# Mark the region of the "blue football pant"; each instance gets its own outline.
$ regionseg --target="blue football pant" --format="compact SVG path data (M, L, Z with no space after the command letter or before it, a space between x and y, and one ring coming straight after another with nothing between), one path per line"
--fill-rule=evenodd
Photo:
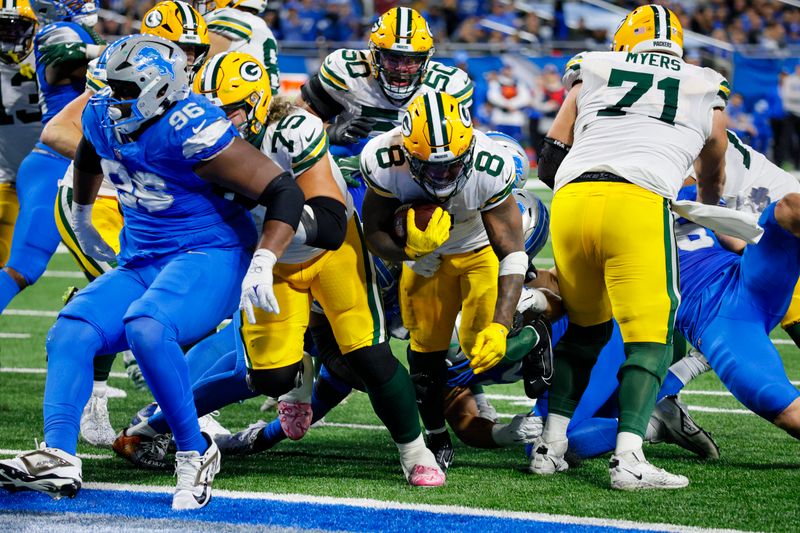
M62 178L69 164L69 160L49 154L33 151L22 161L17 174L17 194L19 202L19 210L14 231L9 259L6 265L22 275L28 285L33 285L42 275L60 240L53 213L53 208L58 188L58 180ZM0 271L0 314L4 310L21 289L6 271Z
M75 454L81 412L92 390L92 360L97 355L118 352L130 347L136 357L144 376L174 435L178 449L204 451L207 445L199 430L187 364L181 345L196 341L230 315L237 308L241 282L250 260L250 253L240 248L224 249L207 248L164 257L133 267L126 265L102 275L80 292L62 311L47 337L48 371L44 398L45 441L50 445Z

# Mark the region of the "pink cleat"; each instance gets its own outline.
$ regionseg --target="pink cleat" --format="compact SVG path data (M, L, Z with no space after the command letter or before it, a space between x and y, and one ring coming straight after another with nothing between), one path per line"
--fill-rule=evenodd
M408 477L408 481L411 486L424 487L436 487L444 485L446 480L446 475L440 468L421 465L418 464L414 466Z
M292 440L299 440L306 434L311 424L313 414L310 403L298 402L280 401L278 404L278 412L280 424L282 429L288 438Z

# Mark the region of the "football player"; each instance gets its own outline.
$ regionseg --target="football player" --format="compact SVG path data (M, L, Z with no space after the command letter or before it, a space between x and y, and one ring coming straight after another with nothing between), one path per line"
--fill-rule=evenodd
M301 87L302 104L325 122L332 123L328 130L331 144L349 147L342 155L358 154L366 139L388 131L398 126L409 103L421 93L448 92L468 108L472 103L473 85L466 73L455 67L447 67L431 59L434 52L434 40L426 21L416 10L405 7L391 8L379 18L372 27L368 50L341 49L327 55L317 74Z
M448 467L454 454L443 415L442 393L446 377L445 360L457 314L463 313L458 338L477 372L488 370L504 356L507 336L528 263L522 238L521 215L511 193L516 177L514 159L510 153L473 128L468 109L449 93L425 92L416 97L407 110L401 126L368 141L360 160L361 173L369 188L363 206L365 232L371 251L385 261L405 262L400 282L400 301L403 323L410 333L410 366L422 417L428 436L428 443L443 470ZM395 213L402 204L411 204L406 217L407 240L402 244L394 234ZM414 201L437 205L424 230L416 227Z
M113 259L114 253L92 225L92 208L104 174L117 189L124 216L118 267L96 279L63 309L47 338L48 372L44 401L45 441L40 448L0 464L0 484L12 490L37 490L55 496L76 495L82 483L81 461L75 454L79 414L91 392L91 362L96 354L114 353L130 345L154 396L163 411L175 436L177 485L172 504L174 509L197 509L209 503L214 475L220 470L217 446L200 431L191 393L187 366L181 345L197 340L234 311L239 293L252 304L275 311L272 272L256 257L248 270L251 247L257 244L258 256L280 257L291 241L303 211L303 194L291 176L241 138L220 109L189 90L185 54L173 43L154 36L136 35L123 42L108 58L106 70L107 87L92 97L83 116L83 136L76 153L72 224L82 249L96 258ZM232 189L268 207L260 240L247 210L217 194L218 186Z
M554 184L555 194L551 210L551 234L560 290L571 324L556 350L555 378L550 393L550 411L542 437L536 442L530 470L542 475L566 470L567 428L599 354L612 332L612 314L620 325L627 359L620 369L620 415L616 448L609 465L612 489L684 488L689 480L652 466L643 456L642 443L659 388L670 363L674 318L679 302L677 261L669 200L675 198L687 169L699 155L703 171L699 177L701 202L717 204L724 184L724 156L727 145L725 106L730 89L724 78L712 70L694 66L682 61L683 34L677 15L656 4L636 8L624 18L614 36L612 52L583 52L568 62L563 82L569 91L540 152L539 175L543 181Z
M52 212L59 178L64 174L69 161L42 143L37 143L19 167L16 185L20 208L8 261L0 273L0 314L19 292L39 279L58 244L59 238ZM98 21L95 3L81 1L42 0L33 5L40 19L48 23L34 36L34 54L36 58L36 75L39 87L42 124L46 124L52 117L81 92L89 56L96 58L104 41L91 28ZM47 64L48 46L61 40L70 40L80 45L84 52L83 59L74 59L55 66ZM21 111L19 117L31 121L39 115ZM33 88L32 84L24 83L21 73L17 83Z
M241 51L255 57L268 71L272 93L277 94L280 87L280 81L277 54L277 41L261 15L267 7L267 0L194 0L193 5L204 17L211 33L212 55L225 51Z
M24 157L31 152L41 130L41 113L38 106L39 97L33 61L29 56L33 49L33 39L38 27L38 22L28 0L5 0L0 5L0 83L2 91L2 101L0 105L0 132L3 136L0 145L0 266L5 265L9 258L14 227L19 209L16 187L17 171Z
M247 308L234 316L236 348L247 367L247 381L253 391L280 399L279 414L282 428L291 438L300 439L307 430L312 418L310 401L313 378L313 365L308 355L304 355L304 337L309 324L311 299L318 301L330 323L339 348L364 382L376 412L388 428L400 452L401 465L408 482L415 486L436 486L444 483L444 476L422 439L412 386L405 368L392 356L383 322L383 313L376 277L346 185L327 150L327 136L320 119L283 101L276 101L270 110L270 89L266 71L252 56L239 52L227 52L212 58L195 81L195 90L223 108L244 137L293 175L306 197L305 215L294 239L281 260L257 252L253 262L262 261L265 268L275 268L275 309L282 309L280 315ZM135 427L121 434L121 440L151 434L150 428ZM207 383L203 401L214 395ZM297 381L304 385L292 392Z

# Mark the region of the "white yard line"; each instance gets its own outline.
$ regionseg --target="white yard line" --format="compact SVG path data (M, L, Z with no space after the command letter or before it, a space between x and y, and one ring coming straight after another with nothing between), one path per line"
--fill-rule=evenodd
M80 453L76 455L82 459L87 459L106 460L114 458L112 455L104 454L84 454ZM0 450L0 456L15 456L30 450L1 449Z
M692 405L688 405L688 410L693 411L710 413L729 414L739 414L750 415L755 414L750 411L746 409L740 409L718 408Z
M77 271L48 270L43 273L43 277L55 278L74 279L86 279L84 273Z
M46 368L27 368L5 367L0 367L0 373L30 374L46 374L47 370ZM111 372L109 377L118 378L128 378L128 375L124 372Z
M58 316L58 311L37 310L21 309L5 309L2 313L3 315L14 316L44 317L52 317L54 318Z
M27 339L31 337L31 334L25 333L16 333L4 332L0 332L0 339L4 338L11 339Z

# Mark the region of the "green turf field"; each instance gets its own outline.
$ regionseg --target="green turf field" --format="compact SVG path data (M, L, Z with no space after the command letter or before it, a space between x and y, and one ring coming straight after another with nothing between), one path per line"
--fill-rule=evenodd
M402 478L395 447L372 412L366 395L357 393L327 417L326 423L370 425L371 430L337 426L315 427L301 442L285 442L259 457L226 459L214 487L234 490L284 492L482 507L488 508L724 528L779 531L800 530L800 456L797 442L756 416L741 413L743 407L728 394L711 395L702 391L725 391L715 376L708 374L695 381L681 399L691 407L698 422L713 433L721 448L722 460L708 464L671 445L646 446L646 454L656 465L689 476L690 487L682 491L623 493L608 490L607 457L590 460L564 474L545 479L525 474L526 460L522 448L493 451L469 449L457 442L456 459L444 488L424 490L409 488ZM0 455L7 456L34 447L34 438L42 438L41 404L46 376L26 369L45 369L44 338L61 304L60 297L68 285L85 285L85 280L66 277L77 271L70 255L62 253L53 257L46 277L17 298L0 321ZM78 452L104 457L84 460L84 481L161 485L175 484L171 474L139 471L113 456L111 450L100 450L81 444ZM122 428L138 408L152 400L149 394L136 391L125 377L111 377L110 384L128 391L128 398L108 401L114 427ZM235 431L262 417L259 399L223 409L219 421ZM492 400L499 413L514 414L528 410L521 386L499 386L486 389L489 394L521 397L517 400ZM791 380L800 380L800 354L793 345L779 344ZM23 316L20 310L54 312L49 316ZM548 248L542 254L542 265L551 266ZM396 354L404 353L404 345L396 343ZM775 332L775 338L786 339L785 334ZM119 359L114 371L123 372Z

